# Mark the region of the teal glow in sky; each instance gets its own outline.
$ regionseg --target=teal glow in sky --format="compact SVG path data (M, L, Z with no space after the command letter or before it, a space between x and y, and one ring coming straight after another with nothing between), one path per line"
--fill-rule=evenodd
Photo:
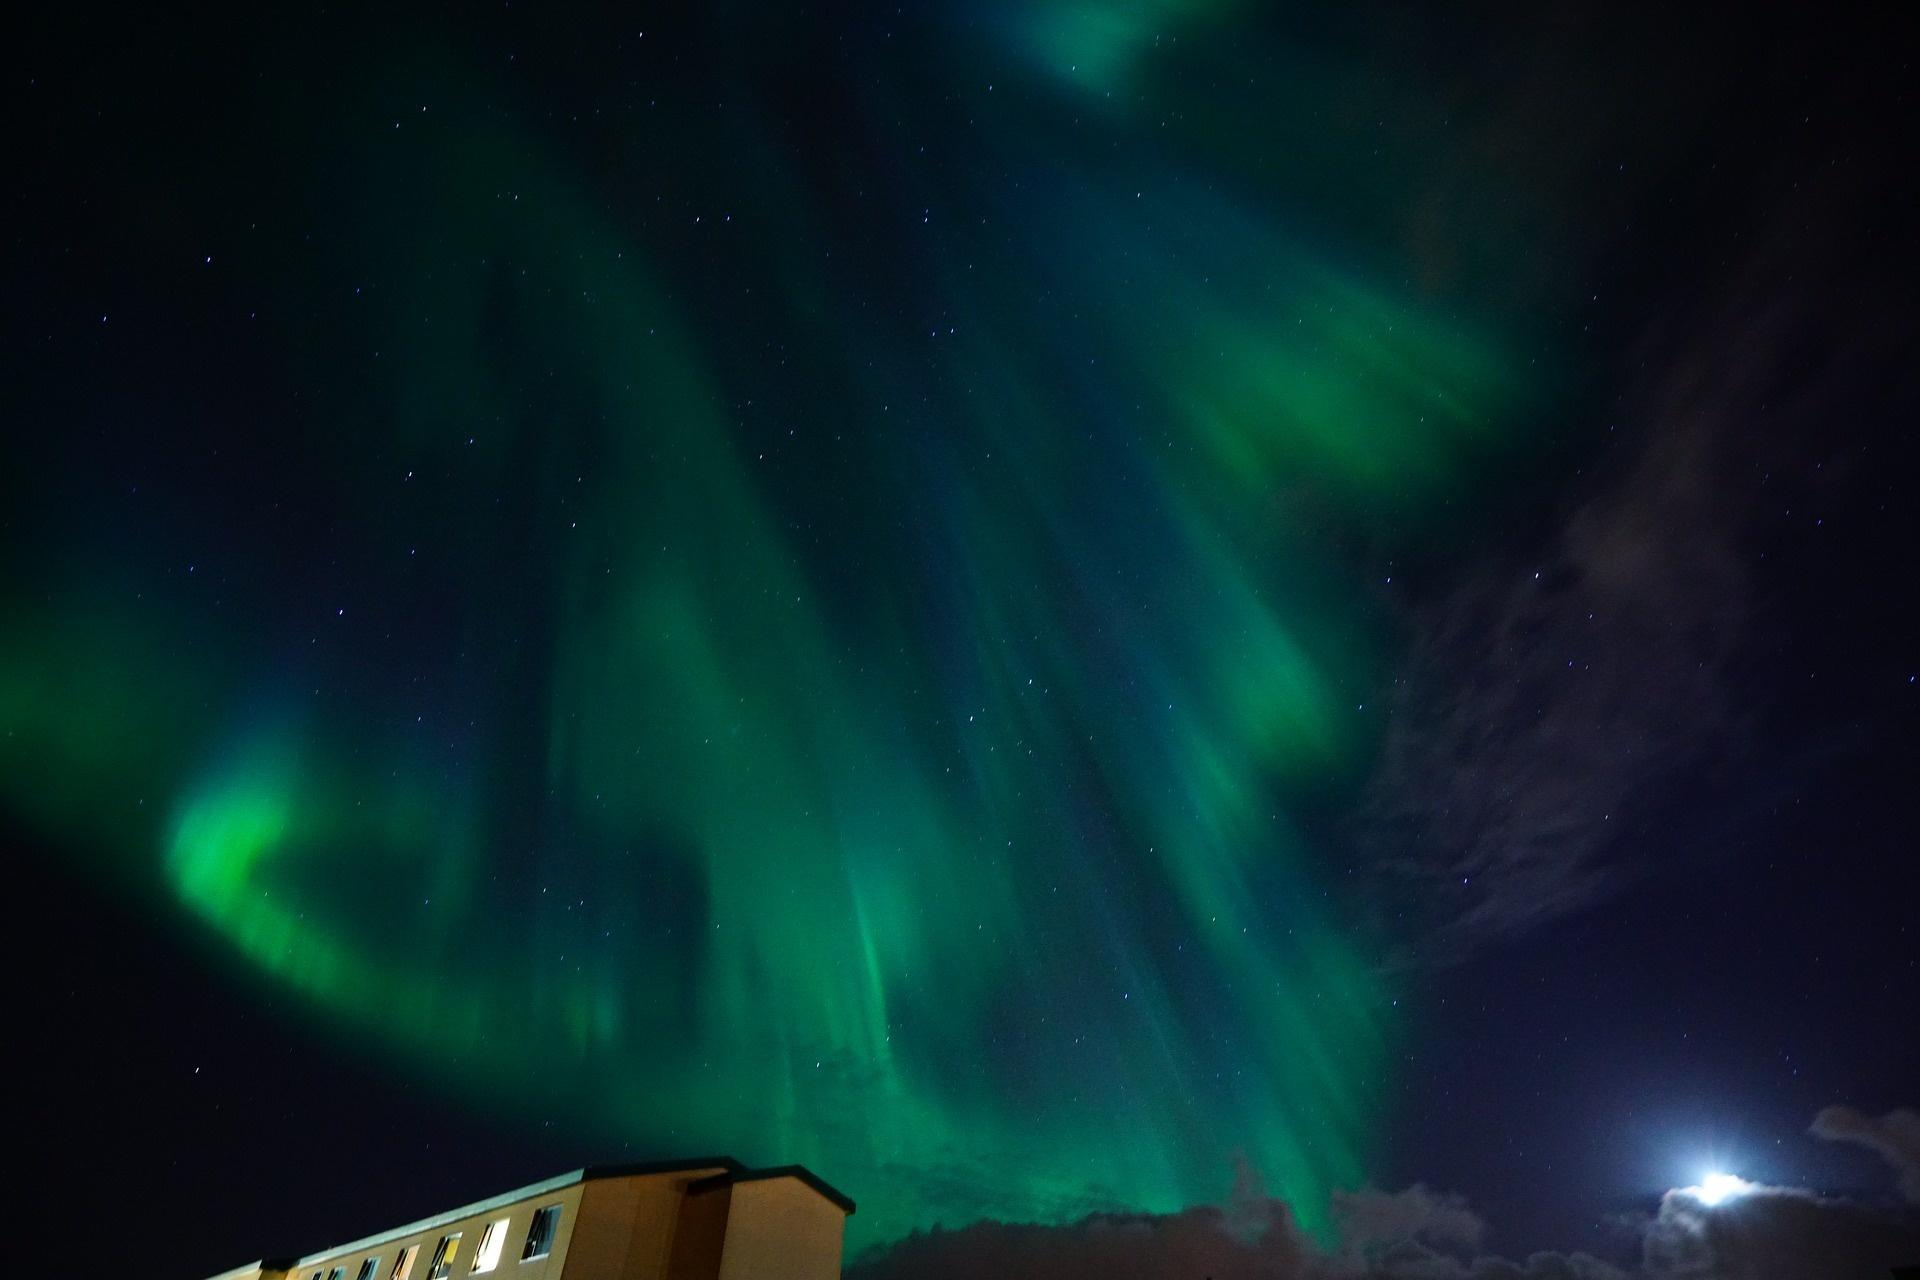
M459 1097L658 1155L726 1150L752 1161L805 1163L860 1199L855 1245L983 1216L1060 1222L1102 1208L1168 1209L1221 1197L1241 1154L1315 1226L1332 1189L1365 1182L1401 1033L1381 956L1343 911L1308 818L1365 766L1396 638L1378 606L1395 554L1445 534L1521 436L1540 371L1478 291L1407 248L1344 94L1365 78L1302 51L1237 101L1166 87L1237 57L1222 7L1086 4L903 33L897 58L814 98L766 20L723 74L696 73L636 34L601 97L536 111L526 76L568 79L557 65L497 67L427 41L244 87L253 123L205 163L257 165L258 186L217 208L192 188L153 225L227 317L168 386L130 385L108 413L140 446L109 460L64 453L21 516L60 556L8 575L0 650L0 796L77 860L308 1012L313 1026ZM1204 110L1269 119L1235 139ZM101 342L139 341L133 313L106 321Z

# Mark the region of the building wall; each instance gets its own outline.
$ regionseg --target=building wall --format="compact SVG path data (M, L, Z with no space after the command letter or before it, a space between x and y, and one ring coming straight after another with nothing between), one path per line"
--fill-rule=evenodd
M369 1255L381 1258L374 1280L387 1280L398 1254L409 1245L419 1246L408 1280L425 1280L440 1238L458 1231L462 1237L449 1280L470 1280L472 1262L487 1224L504 1217L508 1219L506 1240L497 1268L490 1274L500 1280L557 1280L562 1272L580 1215L582 1185L575 1184L492 1207L412 1233L384 1238L342 1251L317 1256L284 1273L266 1272L258 1280L309 1280L317 1273L325 1280L335 1266L344 1267L344 1280L356 1280L361 1265ZM546 1257L521 1263L520 1255L535 1210L554 1204L562 1205L559 1226Z
M623 1177L597 1178L584 1184L579 1233L575 1236L561 1280L666 1280L687 1184L726 1171L718 1167Z
M737 1182L733 1185L718 1280L839 1280L846 1213L795 1177L782 1177Z
M666 1276L668 1280L716 1280L727 1229L732 1187L724 1184L690 1190L683 1201L673 1240Z
M396 1258L410 1245L418 1250L407 1280L426 1280L438 1241L456 1232L462 1236L448 1280L839 1280L844 1210L793 1176L729 1179L727 1167L715 1166L665 1172L591 1177L509 1199L486 1202L457 1217L430 1221L304 1259L289 1271L255 1265L226 1272L215 1280L328 1280L334 1268L343 1268L343 1280L358 1280L360 1267L370 1255L381 1259L372 1280L389 1280ZM547 1256L522 1263L520 1258L535 1211L551 1205L561 1206L560 1220ZM487 1224L506 1219L504 1243L495 1270L478 1278L470 1271Z

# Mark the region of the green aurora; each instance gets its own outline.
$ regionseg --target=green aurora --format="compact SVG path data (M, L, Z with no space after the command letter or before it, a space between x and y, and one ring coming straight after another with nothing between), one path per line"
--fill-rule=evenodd
M205 163L259 165L252 207L161 211L158 243L218 239L233 328L204 335L206 381L101 389L72 415L112 421L155 477L143 488L81 437L43 445L35 492L12 479L0 650L0 798L10 812L312 1013L315 1024L480 1105L554 1116L633 1152L804 1162L860 1199L855 1246L983 1216L1039 1221L1218 1200L1240 1154L1315 1227L1331 1189L1365 1182L1399 1030L1379 955L1348 920L1299 814L1362 770L1381 724L1368 704L1392 658L1374 549L1441 536L1516 437L1541 376L1472 290L1424 280L1388 232L1399 215L1378 174L1342 171L1345 126L1304 144L1305 110L1349 74L1309 51L1264 79L1242 144L1219 143L1219 94L1167 108L1173 90L1236 56L1226 7L1079 4L903 32L898 60L821 107L839 152L793 136L787 20L764 18L724 74L663 71L589 128L525 111L509 74L425 45L341 75L249 85L247 139Z

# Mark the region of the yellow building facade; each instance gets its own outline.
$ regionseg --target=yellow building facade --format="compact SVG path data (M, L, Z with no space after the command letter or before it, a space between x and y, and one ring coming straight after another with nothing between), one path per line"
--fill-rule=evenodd
M855 1210L851 1200L799 1165L755 1170L725 1156L667 1163L586 1168L297 1259L267 1259L221 1273L210 1280L565 1280L838 1280L845 1218Z

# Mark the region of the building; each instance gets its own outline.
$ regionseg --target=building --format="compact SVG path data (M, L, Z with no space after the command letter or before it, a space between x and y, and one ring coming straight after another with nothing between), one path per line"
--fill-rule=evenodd
M753 1170L728 1156L663 1163L599 1167L579 1170L297 1259L266 1259L222 1273L212 1280L462 1280L489 1275L504 1280L838 1280L844 1223L855 1207L851 1200L799 1165Z

